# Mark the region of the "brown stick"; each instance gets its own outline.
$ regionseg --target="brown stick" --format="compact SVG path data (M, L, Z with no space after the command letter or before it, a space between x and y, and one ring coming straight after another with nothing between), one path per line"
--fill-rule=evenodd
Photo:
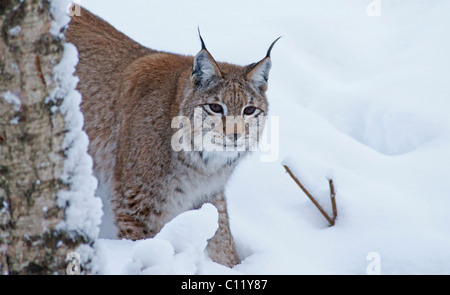
M333 219L333 224L332 224L333 226L337 217L337 212L336 199L335 197L336 195L334 186L333 181L332 179L329 179L330 195L332 207L333 215L332 221Z
M333 218L331 218L317 201L302 184L287 165L283 165L287 172L291 177L308 197L326 219L330 225L330 226L334 226L335 225L335 221L337 217L337 211L336 202L335 198L336 194L334 187L333 180L329 178L330 194L333 213Z

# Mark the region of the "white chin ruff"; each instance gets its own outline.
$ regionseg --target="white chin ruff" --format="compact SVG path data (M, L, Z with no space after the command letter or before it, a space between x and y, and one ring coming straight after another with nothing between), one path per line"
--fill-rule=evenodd
M227 165L231 166L236 160L238 160L245 151L239 151L235 149L236 150L230 151L204 151L200 153L202 160L209 166L223 166Z

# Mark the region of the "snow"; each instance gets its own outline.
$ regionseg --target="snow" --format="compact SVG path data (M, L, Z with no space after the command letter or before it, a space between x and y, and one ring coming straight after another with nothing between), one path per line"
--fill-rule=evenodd
M50 27L50 33L54 36L58 37L63 38L64 34L64 30L70 22L69 9L74 1L71 0L46 0L51 2L50 10L53 20Z
M14 125L18 125L19 123L19 117L14 117L14 118L10 120L10 124Z
M13 105L13 107L16 112L20 110L21 106L21 102L19 98L14 94L9 91L2 93L2 95L1 95L6 102Z
M59 191L57 202L60 207L65 208L65 220L58 224L57 229L66 231L74 237L82 235L89 241L95 240L98 236L102 213L101 206L101 200L94 195L97 187L97 181L93 174L93 160L87 152L89 140L86 133L82 130L84 119L80 109L81 94L75 89L79 79L74 76L75 67L78 62L78 55L76 47L68 42L64 46L62 60L53 68L53 76L58 85L46 99L46 103L62 98L62 102L58 109L64 116L66 133L63 143L65 158L63 168L63 173L60 180L64 183L69 185L69 189ZM51 33L60 36L61 29L65 27L70 20L66 13L67 8L72 1L54 0L51 4L51 12L54 19L51 26ZM76 250L86 255L81 255L86 262L93 253L93 249L86 245L82 245Z
M15 37L19 36L19 35L21 31L21 27L20 26L16 26L8 30L9 35Z
M123 240L101 239L96 242L99 273L168 274L182 273L209 274L450 274L450 196L450 122L449 111L450 38L450 2L444 0L376 1L362 0L328 1L239 1L215 2L213 6L207 1L176 1L152 3L142 0L135 0L126 4L122 1L91 0L81 3L142 44L155 49L194 55L201 49L196 27L201 28L206 45L217 60L240 64L248 64L262 59L275 37L283 35L272 51L272 69L270 74L268 94L272 121L279 124L279 133L272 134L268 128L265 136L274 139L275 155L262 160L264 152L256 154L242 163L226 188L232 231L242 263L231 269L216 264L200 254L217 221L210 206L184 213L167 225L155 239L134 242ZM282 163L287 164L327 211L331 213L328 178L332 178L336 187L338 217L335 226L329 227L327 222L284 170Z
M163 228L154 238L134 242L127 240L117 240L99 239L96 243L96 248L99 255L98 263L99 267L98 272L102 274L114 275L121 274L153 274L190 275L202 273L206 267L208 274L212 269L215 273L232 272L228 268L212 263L205 253L208 239L212 238L218 227L218 216L217 209L211 204L204 204L199 210L191 210L179 215L167 224Z

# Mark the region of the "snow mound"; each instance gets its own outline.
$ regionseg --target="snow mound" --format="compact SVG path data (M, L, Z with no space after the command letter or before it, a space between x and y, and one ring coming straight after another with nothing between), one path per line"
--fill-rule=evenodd
M203 205L201 209L188 211L176 217L172 221L165 225L159 234L155 238L165 239L171 243L177 253L189 251L193 250L197 251L205 248L207 244L207 240L211 238L215 233L218 227L218 216L217 209L211 204L208 203Z
M96 248L100 261L99 274L155 274L190 275L202 273L233 273L229 269L213 262L206 256L205 251L209 239L213 237L218 227L218 211L212 204L204 204L200 209L184 212L165 225L159 234L153 238L134 242L126 240L118 241L101 239L97 241Z
M171 273L175 259L174 257L175 253L173 246L166 240L154 238L137 242L132 249L132 261L125 267L125 274L167 274Z

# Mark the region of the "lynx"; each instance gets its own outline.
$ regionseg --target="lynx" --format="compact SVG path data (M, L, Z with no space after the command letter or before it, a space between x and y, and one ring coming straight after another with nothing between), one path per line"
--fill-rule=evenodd
M134 240L154 237L166 223L182 212L200 207L206 202L214 203L219 213L219 228L214 237L208 241L207 253L213 261L228 266L233 266L239 263L229 225L226 200L224 192L225 186L234 169L249 151L241 150L206 151L197 146L190 150L182 149L176 151L172 146L172 137L179 129L173 127L173 119L182 115L190 120L214 117L223 122L223 134L215 134L223 139L223 146L247 146L245 142L257 139L241 128L229 128L225 121L231 117L247 119L253 118L261 127L265 122L257 119L268 114L268 103L265 95L269 71L271 67L270 51L277 40L272 43L263 60L247 66L239 66L215 61L207 49L200 35L202 49L195 57L163 52L143 47L86 9L82 9L79 16L73 16L67 32L67 40L78 48L79 60L76 74L80 79L78 89L84 98L81 107L85 117L85 128L90 140L89 152L94 159L94 172L99 181L98 193L103 198L106 209L109 203L113 214L117 237ZM196 138L194 126L190 139L194 145Z

